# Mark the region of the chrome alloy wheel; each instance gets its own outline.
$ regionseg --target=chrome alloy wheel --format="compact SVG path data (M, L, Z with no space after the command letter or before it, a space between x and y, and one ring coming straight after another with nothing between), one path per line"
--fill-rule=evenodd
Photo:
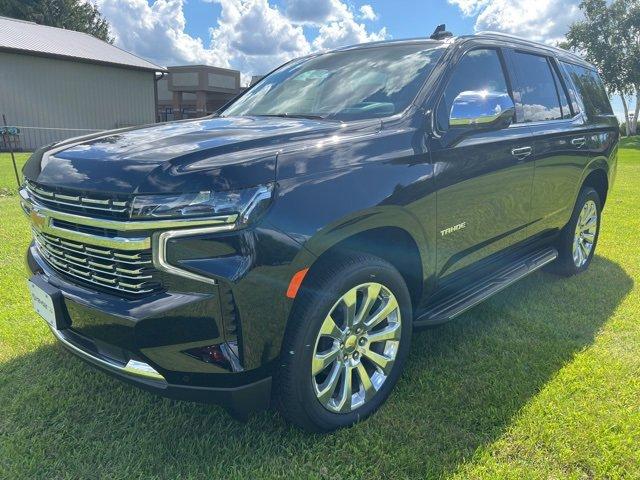
M334 305L325 319L317 336L314 348L311 368L312 382L317 398L326 409L335 413L348 413L360 407L369 401L383 385L391 371L397 355L401 336L401 314L397 299L389 289L378 283L373 282L359 285L346 292Z
M598 223L598 214L596 205L593 200L588 200L583 207L578 218L575 231L572 254L575 266L579 269L587 262L593 248L596 236Z

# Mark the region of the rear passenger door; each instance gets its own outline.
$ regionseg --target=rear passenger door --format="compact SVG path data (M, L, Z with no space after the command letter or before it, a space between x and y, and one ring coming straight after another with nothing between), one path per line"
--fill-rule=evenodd
M512 125L508 128L496 129L461 130L449 126L449 117L454 99L463 92L488 92L512 95L501 49L479 46L462 53L452 67L435 108L433 137L430 142L430 152L434 167L437 190L437 254L438 276L445 277L516 244L525 238L526 226L529 216L533 175L533 153L531 135L527 125Z
M510 50L508 54L510 64L514 74L514 96L516 100L517 122L529 126L534 137L535 167L528 236L538 236L554 232L565 225L571 214L574 204L576 187L580 181L582 173L590 158L587 125L576 100L575 92L568 88L568 84L559 65L555 59L535 51L519 50Z
M571 88L575 88L576 94L586 126L587 140L586 148L588 148L592 164L606 162L613 171L609 170L609 181L613 180L615 176L617 146L620 136L618 119L614 113L604 84L598 73L593 69L588 67L564 62L560 62L563 72L568 78L567 83L572 84Z

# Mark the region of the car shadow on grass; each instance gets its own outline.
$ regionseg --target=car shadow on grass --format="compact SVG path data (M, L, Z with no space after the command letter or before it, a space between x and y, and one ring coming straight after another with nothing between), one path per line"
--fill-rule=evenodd
M256 414L245 424L234 421L219 407L166 400L121 383L75 359L58 345L46 346L0 365L0 469L11 478L29 477L112 478L362 478L441 478L457 470L475 451L500 437L516 415L576 354L589 346L634 283L619 265L597 256L588 273L565 280L546 273L534 274L445 326L416 333L405 373L386 405L372 418L349 429L323 436L305 434L288 425L274 412Z

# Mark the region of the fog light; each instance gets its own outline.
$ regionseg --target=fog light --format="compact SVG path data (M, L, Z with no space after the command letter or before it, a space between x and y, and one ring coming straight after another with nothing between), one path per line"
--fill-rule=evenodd
M203 362L213 364L230 371L238 371L242 370L237 357L228 345L224 343L194 348L184 351L184 353Z

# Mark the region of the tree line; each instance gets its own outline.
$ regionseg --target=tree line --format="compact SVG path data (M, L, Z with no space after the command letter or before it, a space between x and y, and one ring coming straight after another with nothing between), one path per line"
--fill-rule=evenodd
M0 0L0 16L4 16L34 22L40 24L87 33L112 44L114 40L111 36L108 22L103 18L95 4L81 0Z
M579 4L584 18L571 26L566 36L566 40L560 46L577 52L598 68L610 94L617 94L621 98L625 115L626 135L636 135L640 108L639 96L640 92L640 0L584 0ZM632 95L635 99L635 107L631 101Z

